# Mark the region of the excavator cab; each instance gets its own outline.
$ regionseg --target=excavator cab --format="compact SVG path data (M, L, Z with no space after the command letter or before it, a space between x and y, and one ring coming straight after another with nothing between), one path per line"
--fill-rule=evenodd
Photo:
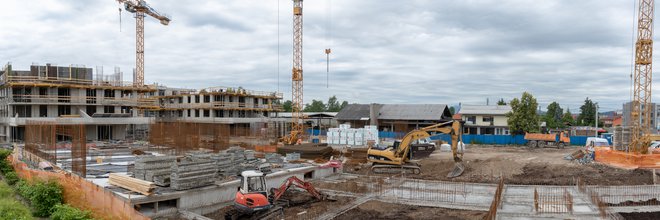
M247 171L243 171L241 174L241 184L236 194L234 203L234 207L238 210L243 213L253 213L257 211L266 210L271 208L271 204L268 199L268 191L266 186L265 177L264 173L252 170Z

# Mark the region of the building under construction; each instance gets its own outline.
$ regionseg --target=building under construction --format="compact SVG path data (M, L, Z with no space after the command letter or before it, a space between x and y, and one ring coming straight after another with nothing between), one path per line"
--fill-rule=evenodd
M80 66L58 66L49 64L43 65L32 64L28 70L15 70L9 62L0 73L0 113L3 119L0 128L0 142L20 142L25 140L25 126L28 120L51 121L58 119L58 124L85 124L86 140L139 139L144 137L145 129L152 119L142 114L138 107L150 103L149 98L157 91L155 85L134 86L130 83L122 81L122 72L117 68L110 74L104 74L103 67L91 68Z

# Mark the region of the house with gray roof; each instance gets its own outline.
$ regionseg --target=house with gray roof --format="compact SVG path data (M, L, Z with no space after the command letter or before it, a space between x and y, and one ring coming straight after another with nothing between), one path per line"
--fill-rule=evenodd
M463 128L464 128L464 134L508 135L510 132L508 128L508 118L506 114L511 111L511 107L507 105L462 105L459 110L455 118L460 117L461 120L465 121Z
M339 124L351 124L352 127L363 127L366 125L377 125L380 131L386 131L407 132L417 128L428 126L446 121L451 120L452 116L447 105L443 104L374 104L351 104L342 109L335 117Z

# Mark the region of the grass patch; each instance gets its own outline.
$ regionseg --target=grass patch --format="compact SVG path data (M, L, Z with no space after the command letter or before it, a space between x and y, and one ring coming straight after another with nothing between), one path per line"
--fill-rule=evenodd
M28 207L23 204L15 199L15 195L13 190L5 181L0 181L0 220L29 220L33 219L33 218Z

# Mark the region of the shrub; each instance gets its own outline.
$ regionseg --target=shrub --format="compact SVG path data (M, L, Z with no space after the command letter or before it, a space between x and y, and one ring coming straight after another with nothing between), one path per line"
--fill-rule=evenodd
M0 199L0 220L29 220L33 219L30 213L29 209L19 202L14 200L8 199Z
M15 187L19 195L26 199L26 200L30 200L32 190L30 185L29 184L29 183L24 180L20 180L16 183Z
M51 216L51 220L89 220L93 219L90 211L84 210L84 211L68 205L65 204L55 205L55 209Z
M34 215L38 217L48 217L55 210L55 206L62 203L63 199L62 188L57 182L52 181L50 182L39 182L35 184L30 187L29 192L30 203L34 209Z
M0 160L4 160L13 152L10 150L4 149L0 149Z
M8 162L4 160L0 160L0 172L4 174L5 174L9 172L13 171L13 167L11 167L11 166Z
M5 173L5 177L6 181L9 185L14 185L19 179L17 174L13 171Z

